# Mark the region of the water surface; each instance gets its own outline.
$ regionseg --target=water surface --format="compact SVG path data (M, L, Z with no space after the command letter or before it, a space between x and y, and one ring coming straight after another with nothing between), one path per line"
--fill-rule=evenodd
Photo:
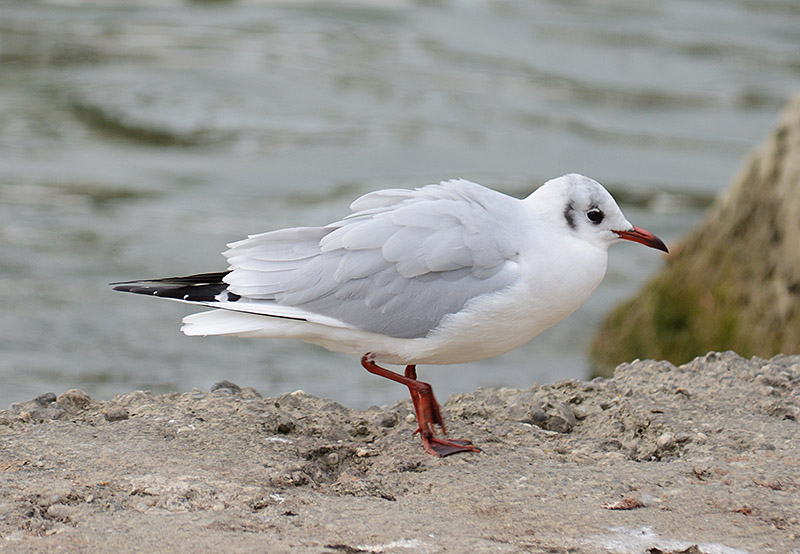
M600 180L618 197L629 219L673 242L701 219L704 209L743 164L745 155L765 138L787 98L800 89L800 10L794 2L688 0L651 3L618 0L419 2L394 0L351 2L89 2L0 2L0 379L0 406L76 386L101 399L132 389L187 390L227 379L272 395L301 388L355 407L391 403L406 396L404 388L366 374L355 359L296 342L184 337L177 328L190 307L110 292L107 282L224 269L223 245L250 234L290 225L323 224L345 215L349 202L362 193L387 186L412 187L460 176L521 197L551 177L575 170ZM441 398L481 386L525 386L588 374L587 345L600 320L659 268L664 258L651 250L628 244L613 247L607 280L578 313L522 348L501 357L466 365L420 368L421 377L432 382Z

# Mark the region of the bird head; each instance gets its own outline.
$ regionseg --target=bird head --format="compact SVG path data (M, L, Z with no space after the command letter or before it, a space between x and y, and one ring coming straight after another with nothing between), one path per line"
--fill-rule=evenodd
M531 194L526 200L540 216L545 217L566 232L571 233L591 244L604 249L621 240L633 241L668 253L668 249L661 239L649 232L633 225L627 220L611 194L597 181L578 174L570 174L548 181Z

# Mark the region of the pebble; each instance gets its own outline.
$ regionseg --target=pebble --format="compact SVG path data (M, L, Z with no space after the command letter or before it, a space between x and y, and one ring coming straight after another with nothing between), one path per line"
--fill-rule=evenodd
M528 418L529 411L526 406L518 403L515 403L508 406L507 411L509 419L516 421L522 421Z
M380 426L388 428L394 427L398 421L398 415L394 412L387 412L382 415L380 422Z
M290 419L286 418L282 418L278 423L276 429L278 433L283 434L288 434L292 432L295 427L295 423Z
M575 417L578 421L581 421L586 419L588 415L586 409L581 406L575 406L571 408Z
M602 441L599 446L601 450L609 452L621 450L623 446L622 442L617 439L612 438L608 439Z
M548 417L545 411L540 408L536 407L531 410L529 416L530 421L535 425L546 429L546 424L548 420Z
M129 419L129 413L124 407L120 406L108 406L102 410L103 415L106 420L110 422L125 420Z
M88 407L92 400L90 396L85 392L79 389L71 389L57 396L56 400L63 409L70 413L76 413L82 411Z
M67 413L57 402L53 402L47 407L32 410L28 413L32 419L42 421L59 419Z
M227 380L223 380L212 385L210 392L214 393L223 394L239 394L241 391L241 387Z
M560 402L555 405L557 413L548 416L546 426L547 429L561 433L570 433L578 422L571 408L565 404Z
M52 518L63 521L68 521L75 511L74 507L62 504L52 504L47 510L47 515Z
M675 443L675 439L673 433L666 432L657 437L656 442L657 445L660 450L665 450L671 448Z
M31 401L42 406L49 406L53 402L57 400L56 394L50 392L39 395Z

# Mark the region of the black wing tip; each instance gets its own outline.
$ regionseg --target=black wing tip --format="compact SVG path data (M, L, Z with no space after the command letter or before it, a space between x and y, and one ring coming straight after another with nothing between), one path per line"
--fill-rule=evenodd
M182 276L178 276L158 278L121 281L109 283L110 286L123 285L151 284L168 285L198 285L217 284L222 283L224 278L231 270L224 271L201 273Z
M146 281L142 282L137 282L133 281L129 282L109 283L113 291L128 292L142 294L157 294L159 289L151 285L145 285Z
M116 291L155 296L189 301L208 302L217 300L216 296L226 290L228 285L223 280L228 271L223 272L205 273L186 276L114 282L108 284ZM234 301L238 299L237 295L229 292L229 296L236 296L236 299L228 299Z

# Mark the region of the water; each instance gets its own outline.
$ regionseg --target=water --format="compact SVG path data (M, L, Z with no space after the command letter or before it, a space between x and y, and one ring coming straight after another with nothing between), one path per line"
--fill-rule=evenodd
M346 214L348 203L361 193L388 186L411 187L462 176L521 197L550 177L576 170L599 179L619 198L629 219L672 242L687 232L773 126L779 110L800 86L800 9L795 1L692 0L646 3L629 0L416 2L397 0L350 2L126 2L0 2L0 406L76 386L101 399L134 389L187 390L227 379L270 395L301 389L356 407L391 403L406 396L404 388L366 374L355 359L296 342L184 337L177 329L189 306L110 292L109 281L224 269L223 244L254 233L290 225L322 224ZM442 398L481 386L525 386L588 374L586 351L594 329L613 305L632 294L664 261L657 252L627 244L612 248L609 276L579 313L515 352L480 363L419 369Z

